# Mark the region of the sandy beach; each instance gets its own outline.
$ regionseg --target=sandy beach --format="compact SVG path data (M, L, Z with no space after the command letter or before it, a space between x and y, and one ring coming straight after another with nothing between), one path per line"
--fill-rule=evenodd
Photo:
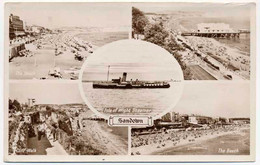
M86 58L94 52L98 47L102 46L107 43L117 40L124 39L128 38L128 33L122 32L118 33L106 32L95 33L94 34L75 30L76 31L65 31L61 33L55 34L47 34L42 36L35 41L29 44L25 44L26 50L30 52L30 56L19 56L12 59L9 63L9 75L10 79L69 79L74 80L78 79L79 71Z
M157 155L249 155L250 153L250 147L249 149L250 141L250 130L248 129L242 129L242 130L235 132L228 133L223 135L218 135L220 136L205 139L196 141L196 142L178 146L167 149L157 152L152 153L152 154Z
M88 120L84 120L83 122L86 126L82 131L82 136L90 141L94 148L97 148L105 153L109 155L126 155L128 150L127 139L126 139L121 136L115 134L109 129L107 124L105 123L100 123L100 121ZM127 127L122 129L126 129L126 130L123 131L127 131Z
M174 149L179 147L180 148L188 145L197 144L204 142L210 139L216 139L219 137L225 136L226 135L243 134L243 130L249 128L235 128L237 129L225 130L215 130L217 131L211 130L207 130L202 133L202 134L198 133L199 131L197 133L191 134L188 133L188 136L185 132L184 134L179 132L171 132L174 133L170 136L174 135L173 134L179 138L171 139L169 134L161 133L152 135L152 134L148 135L144 135L138 136L144 139L148 139L146 140L145 140L147 145L143 145L136 147L133 146L135 142L136 137L132 137L132 144L131 153L134 155L154 155L163 154L163 155L169 151L170 150L172 154L174 150ZM199 134L200 135L195 135L195 134ZM184 135L179 135L182 134Z
M26 49L32 52L33 55L28 57L29 56L18 57L14 58L9 64L10 72L10 79L69 79L73 77L78 77L76 75L84 61L82 61L75 59L75 51L73 47L73 43L76 43L78 39L74 37L73 33L63 33L59 34L48 34L32 43L25 45ZM55 77L50 75L49 72L56 68L63 77ZM90 54L90 50L79 49L79 51L82 55L82 56L86 57Z

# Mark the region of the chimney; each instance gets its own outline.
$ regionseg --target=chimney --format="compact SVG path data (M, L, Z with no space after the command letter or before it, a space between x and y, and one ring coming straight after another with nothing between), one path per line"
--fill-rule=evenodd
M125 72L123 73L122 82L126 82L127 73Z

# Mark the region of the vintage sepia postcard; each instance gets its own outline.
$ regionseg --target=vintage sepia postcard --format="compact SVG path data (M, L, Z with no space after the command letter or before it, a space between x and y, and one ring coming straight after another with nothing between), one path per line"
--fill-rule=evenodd
M5 1L4 12L4 53L5 74L4 113L5 117L4 138L4 158L6 162L204 162L255 161L256 83L256 1L232 2L227 0L222 2L214 1L178 2L180 1L156 2L16 2Z

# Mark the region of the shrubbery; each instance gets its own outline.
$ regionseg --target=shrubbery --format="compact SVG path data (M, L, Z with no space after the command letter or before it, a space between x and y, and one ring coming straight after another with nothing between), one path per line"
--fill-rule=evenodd
M146 17L145 16L143 12L136 8L132 8L133 15L132 18L132 23L133 35L136 34L140 34L144 35L144 40L155 44L162 47L168 51L173 55L180 65L183 71L184 79L187 80L191 80L192 78L192 73L191 71L182 60L182 56L177 52L185 50L182 45L178 44L176 40L178 39L172 35L169 31L167 31L162 22L158 21L154 23L150 23Z

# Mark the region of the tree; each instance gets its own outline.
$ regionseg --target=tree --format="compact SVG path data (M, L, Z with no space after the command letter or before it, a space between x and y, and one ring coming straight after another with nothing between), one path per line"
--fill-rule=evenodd
M168 35L170 36L166 38L165 41L165 49L169 51L169 52L176 51L183 51L185 50L182 45L177 43L176 38L172 35Z
M9 109L13 109L14 107L13 108L13 103L11 99L9 99Z
M148 20L145 16L143 12L138 9L134 7L132 7L132 24L133 34L144 34L144 29L146 25L147 25L149 21Z
M162 47L164 47L165 43L165 39L167 38L169 34L164 28L162 23L153 23L155 24L150 24L145 27L144 31L144 35L145 39L143 40L153 43Z
M20 103L16 100L14 100L12 104L12 105L15 109L17 111L21 111L22 109Z
M187 67L187 66L182 60L182 55L176 51L177 52L170 52L172 55L173 53L173 55L180 65L183 72L184 79L187 80L191 80L193 77L193 75L189 67Z

